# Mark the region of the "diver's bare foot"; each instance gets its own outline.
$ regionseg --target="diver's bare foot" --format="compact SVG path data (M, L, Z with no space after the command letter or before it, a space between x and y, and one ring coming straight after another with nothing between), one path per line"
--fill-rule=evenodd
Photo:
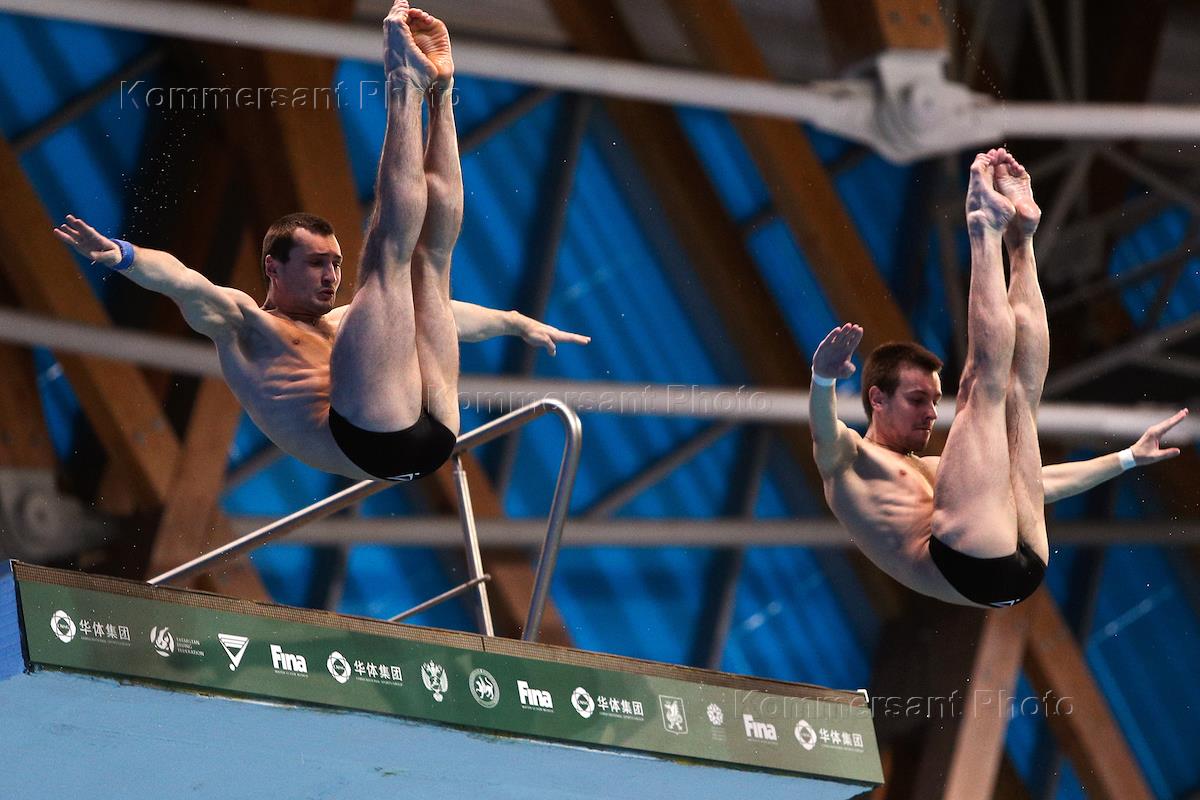
M435 88L449 86L453 78L454 68L451 52L450 39L446 25L440 20L422 10L413 8L408 13L408 23L416 45L433 64L437 71L434 83Z
M409 23L411 12L407 0L395 0L384 23L385 45L384 55L385 71L392 86L411 85L424 94L438 76L438 69L416 43Z
M995 174L995 151L978 154L970 169L969 186L966 201L966 214L969 232L974 233L990 232L1002 233L1016 212L1013 203L994 188Z
M1030 175L1018 161L1009 153L1002 148L996 151L994 188L1012 202L1015 208L1015 214L1006 233L1027 238L1032 236L1036 231L1040 220L1041 212L1033 198Z

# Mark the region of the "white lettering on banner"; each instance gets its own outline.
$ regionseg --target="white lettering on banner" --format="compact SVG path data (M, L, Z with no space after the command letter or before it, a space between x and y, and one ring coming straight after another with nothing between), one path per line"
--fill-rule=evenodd
M273 644L270 647L273 667L278 671L299 674L308 674L306 659L302 656L284 652L280 646Z
M777 732L773 724L756 721L751 714L743 714L743 720L745 728L745 733L748 738L764 741L769 741L774 742L778 741Z
M539 709L553 711L553 699L549 692L530 687L526 681L518 680L517 683L519 698L522 705Z

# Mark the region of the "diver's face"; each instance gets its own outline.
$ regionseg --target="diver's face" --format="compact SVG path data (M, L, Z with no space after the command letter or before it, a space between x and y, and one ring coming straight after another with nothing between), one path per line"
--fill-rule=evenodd
M936 406L942 395L939 374L911 365L903 365L900 371L899 382L894 393L889 396L875 386L871 388L872 423L880 439L892 446L905 451L920 452L928 445L933 425L937 418Z
M267 255L266 272L272 284L272 295L276 307L285 312L322 315L332 310L341 278L342 256L340 246L335 236L323 236L301 228L293 233L294 242L287 261L280 262Z

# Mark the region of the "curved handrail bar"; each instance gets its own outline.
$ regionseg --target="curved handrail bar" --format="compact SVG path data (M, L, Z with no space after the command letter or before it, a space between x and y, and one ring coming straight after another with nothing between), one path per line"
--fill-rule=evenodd
M491 580L490 574L484 573L478 577L467 581L455 587L394 616L388 618L387 622L400 622L447 601Z
M526 641L535 641L539 631L552 577L555 570L558 553L581 455L582 435L582 424L576 411L560 400L553 398L545 398L537 403L543 409L542 413L554 412L563 423L566 435L559 475L550 509L547 536L542 548L535 577L534 589L522 638Z
M564 412L575 417L577 423L579 418L570 407L556 398L543 398L508 412L460 436L454 450L456 455L488 443L549 412L553 412L566 420Z
M529 622L539 624L556 558L569 500L578 466L581 437L581 424L575 411L557 399L546 398L516 409L458 437L454 453L461 453L493 440L547 413L553 412L563 420L567 435L562 465L551 508L549 528L539 563L534 596L525 633L529 637ZM258 548L272 539L286 535L308 523L327 517L368 497L393 486L394 482L378 480L366 480L349 487L153 578L147 582L151 585L160 585L199 573ZM569 466L570 476L563 474Z
M161 585L177 579L197 574L258 548L272 539L286 535L308 523L327 517L393 485L391 481L365 480L256 530L147 581L151 585Z

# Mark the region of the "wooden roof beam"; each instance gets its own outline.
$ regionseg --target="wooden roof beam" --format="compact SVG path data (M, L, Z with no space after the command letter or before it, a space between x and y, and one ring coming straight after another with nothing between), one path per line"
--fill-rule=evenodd
M112 459L119 463L135 493L140 508L153 511L167 495L180 450L179 443L140 371L130 364L64 354L58 359L92 426ZM0 268L23 307L55 317L106 328L112 326L109 316L85 280L71 254L50 234L54 224L7 141L0 140L0 179L6 187L0 207Z
M737 115L731 117L756 164L773 202L806 257L835 314L842 320L859 322L865 327L863 353L884 342L914 338L906 317L880 275L851 215L846 210L831 176L820 161L803 128L792 121ZM667 0L704 63L711 68L742 78L771 79L770 69L731 0L714 0L699 8L688 0ZM838 2L836 8L856 5Z
M1036 693L1050 698L1047 720L1060 745L1071 761L1088 797L1100 800L1147 800L1153 796L1125 739L1086 662L1084 655L1047 589L1043 588L1025 603L1030 606L1030 633L1024 661L1027 674Z

